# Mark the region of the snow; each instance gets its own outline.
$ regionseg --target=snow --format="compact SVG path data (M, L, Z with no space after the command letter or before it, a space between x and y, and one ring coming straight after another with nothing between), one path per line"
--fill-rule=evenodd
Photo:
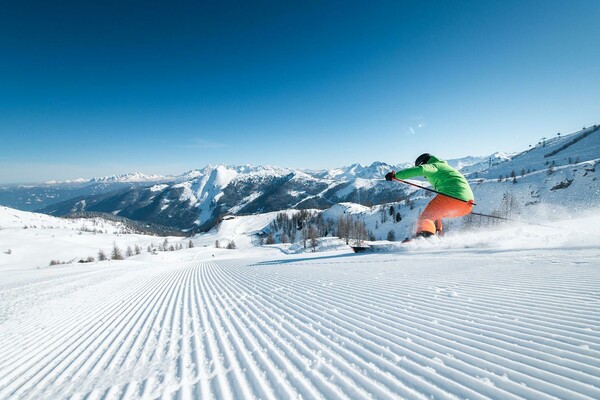
M162 175L150 174L150 175L138 172L133 172L131 173L123 174L119 174L91 179L89 182L91 183L96 182L112 182L110 183L119 182L125 182L129 183L136 182L147 182L162 181L167 179L167 177Z
M506 178L514 171L518 177L522 170L541 171L547 171L553 164L556 166L571 166L580 162L585 161L593 162L600 159L600 130L592 127L563 137L549 139L537 144L536 146L490 168L480 173L478 177L496 179L501 175Z
M338 203L323 212L323 218L330 218L336 220L341 216L345 214L366 214L371 210L370 207L359 205L361 204L349 203Z
M210 205L215 204L222 195L222 190L234 179L238 176L238 172L234 169L221 165L215 167L208 165L196 179L173 186L175 188L184 188L180 198L181 201L189 201L191 205L202 206L199 210L199 214L196 223L200 225L210 219L213 211Z
M353 192L353 191L373 187L376 183L376 181L358 178L349 185L343 189L336 192L336 196L340 198L347 196Z
M161 205L160 210L163 211L167 209L170 206L171 202L168 198L164 198L162 199L161 200Z
M223 189L239 176L243 174L251 178L254 176L282 176L290 173L290 169L268 166L261 166L255 167L250 165L240 166L228 166L222 165L212 166L208 165L202 172L204 174L193 181L180 184L187 188L182 196L182 200L190 199L190 202L199 206L199 214L195 224L199 225L213 218L214 206L223 195ZM247 197L230 212L236 212L242 208L248 203L261 196L263 193L257 192Z
M324 171L307 171L307 173L326 179L341 181L352 181L358 178L367 179L380 179L384 177L386 173L392 170L399 170L413 166L413 163L404 163L396 165L392 165L385 163L375 161L370 166L364 166L359 163L352 164L352 165L340 168L335 168Z
M76 178L78 179L65 180L61 181L53 180L45 182L43 183L47 185L52 185L71 184L81 184L89 182L89 179L81 178Z
M386 252L354 254L347 249L289 255L279 246L257 246L252 239L275 218L276 213L237 217L222 222L214 231L193 238L196 248L153 255L146 253L121 261L41 267L0 268L0 398L293 398L554 398L587 399L600 398L600 239L600 216L596 211L541 226L516 224L468 233L453 232L440 240L417 240L405 245L390 242ZM60 233L76 222L1 208L1 246L10 236L20 235L11 255L0 253L1 266L23 248L35 229L22 229L23 223L53 224ZM369 212L369 208L345 203L330 209L330 213ZM214 249L215 240L235 240L238 250Z
M164 241L164 237L159 237L136 234L123 234L127 231L120 222L107 221L101 218L85 219L62 219L40 214L16 210L0 206L0 271L13 271L20 274L23 270L47 268L52 260L74 263L92 257L96 258L100 249L109 256L115 243L124 254L128 246L134 248L136 244L144 251L151 245L158 246ZM180 243L183 238L169 237L171 243Z
M149 190L152 192L160 192L167 188L169 186L166 184L158 184L150 187Z
M489 213L501 208L504 196L514 197L509 223L488 226L466 225L460 220L447 220L444 238L417 239L405 244L383 240L391 230L399 240L411 232L418 214L431 197L411 187L406 191L420 197L372 207L340 202L321 213L326 220L349 215L364 221L377 240L368 243L373 251L357 254L336 237L319 238L316 253L299 244L260 245L260 241L279 212L227 217L211 231L188 238L166 238L171 244L193 242L195 248L154 254L146 252L123 260L77 264L79 259L97 255L99 248L109 254L114 242L122 248L161 244L164 238L125 233L122 224L101 219L62 219L0 207L0 399L9 398L201 398L322 399L339 398L600 399L600 132L587 130L548 140L516 156L495 153L493 166L487 170L488 157L452 160L469 171L477 203L475 211ZM270 167L211 166L185 174L194 180L177 184L183 198L201 205L199 223L209 216L211 203L219 199L225 186L239 174L286 175L293 171ZM385 172L389 165L377 162L366 168L358 164L324 174L353 179L347 190L369 187L373 182L362 177ZM517 182L498 180L498 175L508 176L516 168ZM311 179L312 173L295 173L294 179ZM48 266L55 258L72 264ZM161 192L168 186L155 185L149 190ZM390 207L403 218L396 223ZM547 162L555 164L549 174ZM296 210L284 210L290 217Z
M248 196L247 196L239 202L239 204L233 207L229 210L229 213L234 214L238 212L244 207L258 198L263 195L263 192L261 192L257 191ZM215 196L215 199L218 200L217 196ZM219 198L221 197L220 195Z
M481 171L486 169L492 165L496 165L511 159L517 153L511 154L501 152L497 152L487 157L476 157L470 156L458 159L451 159L447 160L448 164L459 170L464 174L466 174Z

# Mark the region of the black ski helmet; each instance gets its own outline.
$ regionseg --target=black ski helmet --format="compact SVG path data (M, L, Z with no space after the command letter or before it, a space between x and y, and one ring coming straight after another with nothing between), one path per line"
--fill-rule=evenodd
M432 156L432 155L428 153L424 153L417 158L415 162L415 166L419 166L423 164L426 164Z

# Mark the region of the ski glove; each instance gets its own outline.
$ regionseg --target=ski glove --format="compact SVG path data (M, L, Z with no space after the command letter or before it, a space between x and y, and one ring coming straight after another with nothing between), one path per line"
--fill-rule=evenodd
M385 175L386 182L387 181L392 181L395 176L395 172L393 171L392 171Z

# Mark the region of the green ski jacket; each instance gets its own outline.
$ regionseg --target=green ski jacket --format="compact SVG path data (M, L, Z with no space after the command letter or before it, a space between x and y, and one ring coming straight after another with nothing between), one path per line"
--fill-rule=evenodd
M465 201L474 200L474 195L465 177L459 172L444 161L439 159L432 155L427 163L419 166L402 170L395 173L396 179L405 179L419 176L423 176L430 182L434 189L444 194L458 198Z

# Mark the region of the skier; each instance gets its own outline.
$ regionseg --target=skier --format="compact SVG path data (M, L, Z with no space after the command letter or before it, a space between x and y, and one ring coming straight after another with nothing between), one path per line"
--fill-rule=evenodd
M415 167L396 172L391 170L385 177L388 181L395 179L401 180L423 175L431 184L435 190L442 193L437 195L426 207L417 220L416 236L428 237L435 234L442 235L442 218L455 218L470 214L474 203L474 195L465 177L445 162L428 153L424 153L415 160Z

